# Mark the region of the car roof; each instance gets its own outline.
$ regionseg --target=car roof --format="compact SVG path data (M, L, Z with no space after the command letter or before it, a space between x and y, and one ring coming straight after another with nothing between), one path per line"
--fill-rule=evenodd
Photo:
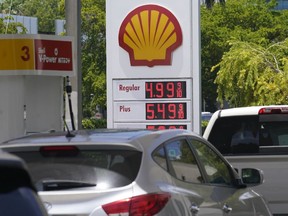
M260 109L263 108L274 108L284 107L288 108L288 105L268 105L266 106L255 106L243 107L231 108L219 110L214 114L218 116L218 117L235 116L252 115L258 115Z
M24 145L35 145L33 144L42 145L66 144L73 145L100 144L125 144L128 146L135 147L140 150L145 146L153 145L151 144L156 143L160 144L160 143L178 136L189 135L199 136L191 131L179 129L167 130L158 130L136 129L97 129L93 130L81 130L71 131L72 136L69 136L69 132L65 131L48 133L41 133L33 134L21 137L3 142L0 146L8 146L15 145L19 146Z

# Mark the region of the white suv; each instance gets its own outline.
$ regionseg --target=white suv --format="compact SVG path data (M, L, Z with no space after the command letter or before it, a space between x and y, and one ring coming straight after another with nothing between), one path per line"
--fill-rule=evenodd
M288 186L287 182L288 178L288 105L276 105L274 106L261 106L234 108L219 110L213 114L204 132L203 137L212 143L238 171L246 167L253 167L263 170L265 178L264 184L254 187L256 191L264 195L269 204L270 209L274 215L288 215Z

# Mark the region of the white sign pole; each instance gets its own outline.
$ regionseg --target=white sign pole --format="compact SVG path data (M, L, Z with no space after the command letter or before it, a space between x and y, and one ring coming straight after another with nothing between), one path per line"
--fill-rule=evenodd
M201 134L202 133L201 128L201 83L200 54L201 45L200 34L200 0L193 0L192 3L192 66L193 88L193 131L199 134Z

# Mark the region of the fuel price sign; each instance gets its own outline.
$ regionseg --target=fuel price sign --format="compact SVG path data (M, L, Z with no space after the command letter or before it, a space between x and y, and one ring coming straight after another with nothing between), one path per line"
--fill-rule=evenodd
M145 84L145 97L146 99L163 98L186 98L186 81L146 81Z
M192 93L191 79L175 79L171 80L163 79L115 79L113 82L113 93L115 100L157 100L177 100L186 99L188 100Z
M190 124L192 116L191 93L192 95L191 79L134 79L126 80L113 80L114 110L114 126L117 127L135 127L161 129L183 128L184 129L191 128Z
M145 114L146 120L180 120L187 119L187 102L166 102L162 103L146 103L146 110Z

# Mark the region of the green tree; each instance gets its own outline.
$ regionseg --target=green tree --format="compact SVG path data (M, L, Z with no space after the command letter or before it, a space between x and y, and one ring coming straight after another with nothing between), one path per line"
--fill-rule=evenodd
M229 104L236 107L239 106L262 105L277 104L287 104L288 100L288 87L287 83L288 79L288 38L282 42L274 43L265 47L255 43L250 42L234 41L230 41L231 48L228 52L224 54L221 62L216 66L213 69L220 67L215 81L218 86L218 100L223 103L224 100L229 102Z
M210 9L211 7L212 9L212 6L216 3L215 0L206 0L204 1L206 6L206 7ZM225 0L219 0L220 3L224 4L225 2Z
M105 111L106 107L106 37L105 14L105 0L84 0L80 3L82 3L81 13L82 21L81 29L82 37L82 61L83 81L82 86L83 114L83 118L91 118L95 113L95 109L96 105Z
M28 31L27 30L22 23L16 22L15 21L12 15L16 15L17 13L12 9L11 0L9 5L8 2L4 1L0 1L0 13L2 13L4 14L4 18L0 18L0 34L24 34Z
M4 0L1 6L2 11L7 14L27 16L38 17L38 31L41 33L46 33L50 34L55 32L55 19L65 19L65 7L64 9L65 0L12 0L14 1L8 0Z
M23 24L18 22L14 22L14 20L12 16L7 16L3 18L0 18L0 34L24 34L28 31L27 30L23 25Z
M207 110L213 111L212 109L217 97L217 83L214 83L219 68L214 68L213 73L211 73L212 67L220 62L224 53L229 51L230 47L229 41L233 39L237 40L250 42L267 46L272 42L278 42L283 41L287 37L288 27L287 10L275 11L276 1L274 0L268 2L265 0L230 0L225 2L225 5L221 4L214 4L212 8L208 9L204 6L201 7L201 44L202 48L201 53L202 83L202 96L205 101L211 108Z

